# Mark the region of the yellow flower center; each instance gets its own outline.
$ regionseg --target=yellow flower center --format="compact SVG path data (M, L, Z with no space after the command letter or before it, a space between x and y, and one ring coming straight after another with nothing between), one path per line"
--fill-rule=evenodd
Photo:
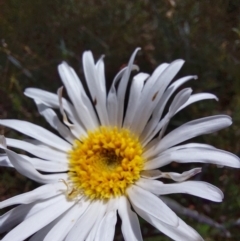
M125 194L127 187L137 181L140 177L140 171L142 171L144 161L142 155L143 149L139 141L129 130L106 127L100 127L99 129L88 133L88 137L84 138L82 141L76 140L71 151L69 153L69 175L73 188L69 196L71 195L75 196L82 193L91 199L107 199Z

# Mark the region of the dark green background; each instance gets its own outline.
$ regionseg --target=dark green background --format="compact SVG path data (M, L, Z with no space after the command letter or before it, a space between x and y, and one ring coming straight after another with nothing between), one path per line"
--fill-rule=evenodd
M24 96L23 92L26 87L37 87L55 92L61 84L57 71L57 66L63 59L73 66L82 79L81 53L85 50L92 50L96 59L105 54L106 72L108 87L114 76L127 62L134 49L139 46L143 49L138 55L136 62L143 72L152 72L157 65L163 62L170 62L178 58L184 58L186 63L178 76L194 74L198 75L199 79L187 84L192 86L195 93L204 91L216 94L220 98L219 102L209 101L204 101L189 107L173 118L170 128L174 128L187 121L214 114L224 113L232 116L234 122L232 127L213 135L200 137L197 141L208 143L240 155L239 129L240 123L240 0L199 1L185 0L169 0L157 1L143 0L139 1L107 0L92 0L88 1L76 0L53 0L49 1L37 0L7 0L2 0L0 6L0 118L11 118L27 120L49 127L38 114L31 100ZM240 196L239 171L228 168L219 169L212 165L204 165L203 173L195 178L210 182L221 188L226 195L223 203L217 204L186 195L170 195L182 205L192 210L196 210L220 224L224 225L231 234L231 238L226 236L226 232L208 225L197 220L182 216L184 220L197 230L207 241L220 240L240 240L239 227L236 223L240 215ZM2 200L17 194L33 189L37 185L14 171L6 168L0 168L0 195ZM141 221L144 240L150 241L157 240L168 240L148 224ZM199 165L181 165L173 164L165 169L180 172ZM8 129L1 128L1 134L14 137L21 138L18 134ZM122 240L119 228L117 228L116 240Z

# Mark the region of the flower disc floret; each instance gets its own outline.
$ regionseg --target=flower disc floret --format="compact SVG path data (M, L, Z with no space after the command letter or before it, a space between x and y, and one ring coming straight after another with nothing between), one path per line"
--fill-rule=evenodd
M144 161L142 155L143 149L139 141L129 130L116 128L100 127L99 129L89 132L87 137L82 140L76 140L71 151L69 153L69 163L70 167L69 175L74 187L74 191L78 193L83 193L91 199L107 199L125 194L127 187L137 181L140 177L140 173L142 170Z

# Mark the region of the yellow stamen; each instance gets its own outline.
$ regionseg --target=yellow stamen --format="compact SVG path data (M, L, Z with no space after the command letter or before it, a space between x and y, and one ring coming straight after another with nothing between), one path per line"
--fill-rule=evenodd
M99 129L88 133L88 137L87 137L81 141L76 140L71 151L69 153L69 176L74 188L74 192L75 194L77 189L79 194L83 193L91 199L107 199L125 194L126 188L137 181L140 177L140 171L142 171L144 161L142 155L143 149L137 138L127 129L121 129L104 127L100 127Z

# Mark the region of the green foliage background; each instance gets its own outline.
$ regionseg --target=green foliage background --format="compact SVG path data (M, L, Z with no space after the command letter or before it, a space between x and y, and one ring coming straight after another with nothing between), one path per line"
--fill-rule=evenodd
M140 46L142 50L138 56L136 62L143 72L152 72L157 65L163 62L170 62L178 58L186 59L186 63L179 76L194 74L198 75L199 79L190 83L195 93L204 91L216 94L219 98L219 102L207 101L195 104L176 116L172 122L171 129L187 121L214 114L223 113L231 115L234 122L232 127L210 136L203 136L197 140L240 155L239 129L240 123L240 0L199 1L185 0L168 0L158 1L142 0L134 1L114 0L91 0L87 1L77 0L53 0L49 1L37 0L25 0L21 1L9 0L0 2L0 118L10 118L28 120L49 128L37 112L32 102L23 95L25 87L37 87L55 92L61 84L57 71L57 66L63 59L74 67L78 74L82 77L81 55L83 51L88 49L92 50L96 59L105 53L106 73L109 85L117 71L126 64L130 55L136 47ZM208 225L197 220L182 216L184 220L197 230L207 241L220 240L240 240L238 218L240 218L240 196L239 171L228 168L219 169L211 165L205 165L202 174L196 178L209 182L221 188L226 195L223 203L217 204L185 195L172 195L180 204L207 216L219 223L224 225L231 234L230 236L220 229ZM17 194L33 189L37 185L14 171L6 168L0 168L0 195L2 200ZM150 241L159 240L170 240L141 220L144 240ZM180 172L189 169L192 165L182 165L172 164L168 170ZM8 129L1 129L1 134L13 137L22 137ZM116 236L116 240L122 240L119 222Z

